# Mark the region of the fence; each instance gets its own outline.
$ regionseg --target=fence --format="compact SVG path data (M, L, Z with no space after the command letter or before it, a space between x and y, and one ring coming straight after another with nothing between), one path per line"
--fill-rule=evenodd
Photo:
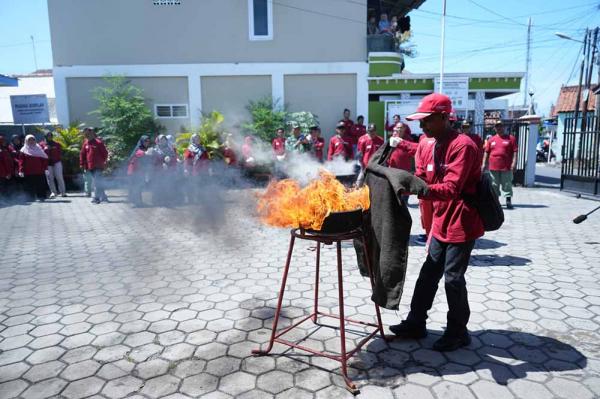
M561 174L561 190L570 191L583 194L588 194L596 196L600 195L600 116L587 117L587 126L584 132L580 130L581 118L565 118L564 144L561 150L562 157Z

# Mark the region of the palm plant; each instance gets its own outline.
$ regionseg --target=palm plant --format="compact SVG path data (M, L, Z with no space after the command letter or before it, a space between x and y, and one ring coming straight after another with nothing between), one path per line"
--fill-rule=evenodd
M203 114L200 121L200 126L193 132L185 132L180 134L176 139L176 144L178 152L182 154L188 146L192 135L195 133L199 135L200 139L200 143L204 146L208 154L211 159L222 157L221 146L221 139L223 131L222 125L224 121L224 115L217 111L213 111L209 113Z
M77 122L73 122L66 128L58 127L54 133L54 140L62 146L62 161L64 174L68 176L73 176L79 172L79 155L84 138L81 130L84 125Z

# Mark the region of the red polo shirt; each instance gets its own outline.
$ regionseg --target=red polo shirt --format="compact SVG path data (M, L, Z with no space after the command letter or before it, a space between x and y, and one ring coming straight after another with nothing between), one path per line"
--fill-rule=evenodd
M489 167L490 171L511 171L513 156L518 150L517 144L515 136L509 135L499 136L501 135L496 134L488 140L484 151L489 154Z
M346 157L347 153L346 144L342 138L335 135L329 141L328 155L327 159L330 161L338 157Z
M364 136L366 133L366 126L361 124L354 124L350 129L350 136L351 144L356 146L359 142L360 138Z
M484 230L482 222L476 209L465 202L462 197L463 193L468 194L474 194L476 190L476 185L481 176L481 165L477 163L478 152L475 144L468 136L455 132L451 132L445 137L439 140L434 145L427 145L427 139L423 140L424 145L420 154L415 175L425 180L429 187L429 193L424 199L432 200L434 210L431 235L442 242L455 243L460 243L473 240L483 236Z
M319 137L318 138L314 138L313 137L312 146L314 153L315 158L319 161L322 162L324 153L325 142L323 137Z
M411 160L415 155L418 145L418 144L413 142L406 139L403 139L392 152L388 160L388 166L394 168L411 171L412 167L412 163Z
M277 137L273 139L272 144L272 148L275 156L285 155L285 139L282 137Z
M376 135L372 137L368 134L364 134L358 141L357 149L362 155L360 161L362 166L365 167L368 165L370 159L381 146L384 142L380 136Z

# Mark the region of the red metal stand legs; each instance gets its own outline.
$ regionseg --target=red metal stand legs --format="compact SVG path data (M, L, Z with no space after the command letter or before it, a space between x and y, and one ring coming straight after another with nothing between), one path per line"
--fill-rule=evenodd
M363 233L359 230L334 236L329 235L307 234L303 231L292 230L288 253L285 266L270 338L267 348L263 350L252 350L253 355L267 355L272 349L274 342L276 342L317 355L326 357L340 362L342 374L348 390L354 394L359 392L356 386L348 376L347 362L361 347L378 333L385 339L379 306L375 304L377 324L363 322L345 317L344 306L343 271L341 241L357 238L361 239L365 249L364 254L368 254L366 243ZM278 332L277 329L294 245L296 238L316 241L317 245L316 254L316 268L314 306L313 312L290 326ZM341 345L341 354L336 354L317 350L280 338L285 334L310 318L316 324L318 316L334 318L339 320L339 326ZM321 243L336 244L337 263L338 285L339 315L321 312L318 308L320 271L320 249ZM375 328L375 330L366 335L350 353L346 348L346 322ZM365 258L371 284L373 286L374 278L368 256Z

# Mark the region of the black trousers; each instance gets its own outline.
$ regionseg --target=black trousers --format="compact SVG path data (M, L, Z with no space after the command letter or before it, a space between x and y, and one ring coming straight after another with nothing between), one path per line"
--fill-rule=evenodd
M42 200L46 198L47 188L47 183L45 175L29 175L24 177L24 187L27 194L30 200L40 199Z
M444 243L432 237L430 244L428 256L421 269L415 288L411 304L411 309L407 320L421 326L425 325L427 317L427 312L431 309L441 276L445 276L445 289L449 309L447 315L447 334L458 335L466 333L470 312L466 282L464 277L475 241L470 241L463 243Z

